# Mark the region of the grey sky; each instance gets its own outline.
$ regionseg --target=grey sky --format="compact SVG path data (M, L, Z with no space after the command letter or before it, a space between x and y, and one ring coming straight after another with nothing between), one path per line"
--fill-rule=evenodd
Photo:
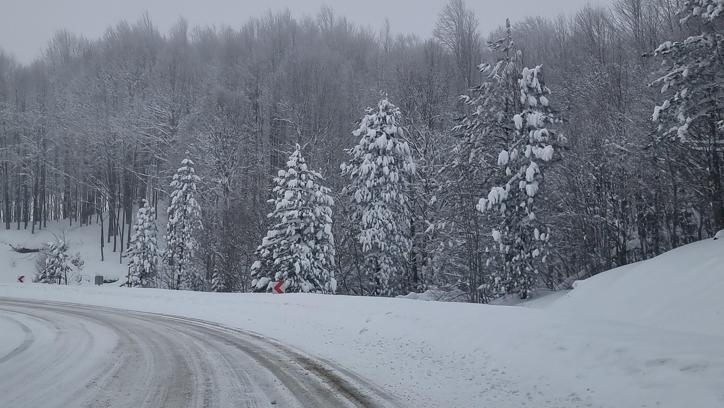
M430 36L435 19L447 0L262 0L35 0L0 0L0 48L26 63L37 57L55 31L65 29L89 38L96 38L102 35L107 27L121 20L135 21L147 10L153 21L163 33L180 17L186 18L191 25L227 25L239 28L250 16L258 16L269 10L278 10L289 8L295 16L314 15L323 4L330 4L338 15L342 15L359 24L379 28L384 16L388 16L394 32L413 32L424 38ZM606 3L610 0L467 0L468 4L476 11L481 23L481 31L485 33L502 23L507 16L513 20L532 15L552 16L571 13L588 3L597 4Z

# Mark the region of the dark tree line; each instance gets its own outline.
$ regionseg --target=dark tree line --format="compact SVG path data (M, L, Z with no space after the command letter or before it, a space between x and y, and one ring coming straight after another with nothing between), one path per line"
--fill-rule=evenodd
M121 257L130 239L135 210L145 198L161 217L167 204L169 181L187 150L195 161L203 222L195 264L200 276L215 277L203 287L223 291L249 291L254 253L266 230L272 177L282 168L293 145L299 144L308 163L320 171L338 197L349 180L338 170L347 150L359 141L352 133L365 109L385 96L400 108L405 138L416 164L416 174L407 182L410 252L402 267L405 275L394 294L434 287L459 288L475 303L496 296L485 284L493 263L491 219L474 207L490 188L498 153L494 142L455 126L477 108L460 100L460 94L473 95L488 79L475 68L478 63L495 61L501 55L482 38L475 15L459 0L452 0L441 12L432 39L392 34L388 23L380 33L366 29L324 7L316 17L296 18L284 11L249 20L238 29L197 27L179 21L166 35L159 32L147 17L110 27L102 38L91 41L63 31L53 36L41 58L25 66L0 53L0 217L6 228L37 230L62 219L70 225L102 224L101 252ZM722 170L721 74L709 79L712 113L689 130L695 134L711 124L707 138L691 137L685 141L667 134L668 127L652 120L654 107L664 102L660 84L649 87L667 72L655 50L664 41L679 41L702 30L699 20L680 21L679 11L696 1L658 0L619 0L610 8L588 6L568 17L550 19L533 17L511 24L512 44L521 52L522 66L542 66L566 142L543 175L547 188L537 199L537 214L550 227L550 255L538 283L555 289L615 266L646 259L683 244L710 236L724 226ZM341 204L333 210L338 293L372 294L360 269L363 252L354 235L349 208ZM722 36L720 18L707 27ZM712 61L724 72L722 50ZM490 34L492 41L505 36L503 27Z

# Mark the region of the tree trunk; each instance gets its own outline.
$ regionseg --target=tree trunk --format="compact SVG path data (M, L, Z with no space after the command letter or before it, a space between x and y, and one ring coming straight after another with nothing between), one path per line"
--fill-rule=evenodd
M710 121L712 137L711 156L711 165L709 169L710 182L711 186L714 232L724 229L724 190L722 186L720 155L717 137L717 125L714 121Z
M124 218L122 223L120 225L120 245L119 258L119 262L122 263L123 257L124 234L125 227L126 223L125 220L125 213L124 211L123 216ZM131 234L130 230L128 231L129 235ZM120 213L120 205L119 207L119 215Z
M115 181L114 172L111 159L107 159L107 170L109 202L108 228L107 237L107 242L110 243L111 237L114 232L114 224L115 226L114 215L115 215L114 211L116 200L116 196ZM116 252L116 246L114 241L113 251Z
M39 228L47 228L47 215L46 190L46 165L44 162L41 167L40 195L40 208L41 216L39 216ZM40 225L42 220L42 226Z
M5 209L5 220L4 218L6 230L9 230L11 227L11 206L9 190L10 188L9 181L9 177L8 164L7 162L3 164L4 199Z
M15 202L15 216L17 224L17 230L20 230L21 226L22 209L21 192L22 186L21 188L22 180L19 173L17 179L17 184Z
M102 205L98 204L94 198L94 203L96 203L96 209L100 219L100 244L101 260L103 263L104 259L104 231L103 212Z

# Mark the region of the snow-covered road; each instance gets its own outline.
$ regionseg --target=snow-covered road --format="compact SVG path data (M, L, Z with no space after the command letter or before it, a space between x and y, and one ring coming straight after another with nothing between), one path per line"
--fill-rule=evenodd
M375 386L343 368L308 357L293 349L255 334L199 320L91 306L47 302L0 299L0 389L0 407L222 407L268 407L323 406L380 407L397 405L393 399Z

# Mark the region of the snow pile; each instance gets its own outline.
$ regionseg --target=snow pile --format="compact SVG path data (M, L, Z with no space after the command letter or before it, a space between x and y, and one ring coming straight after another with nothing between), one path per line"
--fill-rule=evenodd
M546 308L560 297L565 295L566 291L555 291L545 288L537 288L530 291L527 299L520 299L520 296L516 294L510 294L502 296L490 302L491 305L504 306L517 306L537 308Z
M719 231L715 234L714 240L724 239L724 229L723 229Z
M676 249L650 260L617 268L576 283L575 289L551 306L551 311L558 311L597 316L607 319L681 331L712 334L724 336L724 249L724 240L708 239Z
M401 298L415 300L430 301L453 302L468 302L468 295L461 290L453 288L451 289L443 289L435 287L434 288L430 288L421 293L412 292L406 295L400 295L396 297Z

